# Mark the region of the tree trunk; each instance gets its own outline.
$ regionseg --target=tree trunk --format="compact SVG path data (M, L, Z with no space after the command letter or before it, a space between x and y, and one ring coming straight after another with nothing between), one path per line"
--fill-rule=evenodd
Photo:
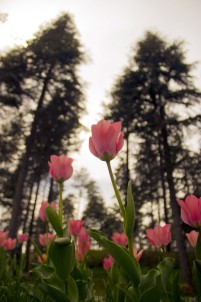
M192 280L191 273L187 257L187 252L186 252L184 232L183 233L180 214L180 210L176 197L176 193L174 185L173 174L173 167L171 162L171 158L170 149L168 142L168 136L166 127L165 122L165 117L164 108L162 105L160 108L160 113L161 121L163 124L161 130L161 135L163 142L165 161L166 165L167 181L169 189L170 198L170 202L172 210L173 226L173 230L175 237L177 247L178 251L179 260L183 278L187 283L191 284Z
M31 128L31 132L26 141L26 149L21 162L21 166L19 172L18 177L15 188L15 192L13 201L13 205L10 223L9 228L9 236L13 238L16 237L20 219L21 215L21 204L23 197L24 182L26 178L28 171L29 160L31 155L32 147L34 143L34 140L36 132L39 115L41 109L43 104L44 99L48 84L51 78L52 65L50 67L44 80L42 91L39 99L33 122Z

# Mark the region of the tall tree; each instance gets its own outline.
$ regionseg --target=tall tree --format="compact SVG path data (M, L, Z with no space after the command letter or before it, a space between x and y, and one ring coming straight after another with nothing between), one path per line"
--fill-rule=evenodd
M16 69L25 70L20 73L14 73L12 62L13 55L7 54L3 60L9 63L13 74L7 74L7 85L4 95L2 102L11 102L13 96L13 102L29 102L33 104L35 108L33 111L32 120L26 139L24 148L20 163L13 202L12 214L10 222L9 231L11 237L15 237L19 223L21 212L21 202L23 198L23 190L29 167L35 170L38 166L36 158L42 151L43 158L49 156L53 150L59 152L59 147L63 148L66 152L67 148L64 144L64 139L68 138L68 146L75 143L73 136L81 126L80 121L81 115L84 111L83 95L81 91L82 85L78 75L78 66L84 62L84 55L77 31L71 17L67 14L63 14L55 21L35 35L34 39L27 42L27 46L17 53L16 58ZM4 68L6 64L2 64L2 72ZM44 163L41 156L40 164ZM64 127L67 132L64 134ZM34 99L35 105L33 103Z
M189 114L188 109L200 103L201 97L200 93L193 84L191 74L192 65L186 63L182 42L174 42L169 44L157 34L148 32L142 40L138 42L129 68L126 69L123 75L117 82L112 91L113 101L109 106L106 116L114 120L121 119L126 133L126 140L133 132L140 140L140 153L144 158L144 162L149 167L146 170L151 178L145 173L144 179L147 189L150 185L150 180L153 180L149 191L157 192L156 186L154 189L154 178L155 180L155 186L160 185L163 189L163 198L167 196L166 192L168 188L169 196L169 200L172 211L171 215L173 222L174 235L179 253L180 262L184 277L190 282L190 274L186 255L179 209L176 198L176 186L174 176L177 154L182 151L183 131L183 127L193 122L199 121L200 116L189 116L189 123L186 118L182 123L182 113ZM137 175L145 170L143 165Z

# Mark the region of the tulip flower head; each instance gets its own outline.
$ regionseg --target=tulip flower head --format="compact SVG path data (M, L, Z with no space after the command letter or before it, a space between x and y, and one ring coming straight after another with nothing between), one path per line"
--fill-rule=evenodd
M201 198L198 198L194 195L188 195L185 199L185 201L181 199L178 200L178 202L181 208L181 217L184 223L196 228L200 228L201 226Z
M27 242L29 235L28 233L21 233L23 234L18 234L18 240L20 243Z
M56 156L58 155L51 155L50 160L50 162L48 162L49 166L49 172L53 179L61 183L71 178L73 171L72 165L73 159L70 158L64 155Z
M39 234L39 241L42 246L46 246L48 245L55 239L56 235L51 233L45 233L43 234Z
M114 264L114 260L112 256L110 254L109 256L103 259L103 267L105 270L109 270L112 266Z
M43 253L41 257L39 255L37 258L37 262L41 264L46 262L47 258L47 254L45 253ZM41 258L42 256L42 260Z
M137 261L139 261L144 251L142 248L140 251L138 251L136 246L134 246L133 249L133 254Z
M16 239L8 238L7 238L4 243L4 248L6 251L15 249L16 245Z
M128 239L126 235L127 234L121 233L119 233L115 232L112 237L112 240L117 244L122 246L126 246L128 243Z
M199 232L198 232L194 230L189 233L186 233L186 236L188 240L192 247L196 247L197 242L198 238Z
M122 124L119 122L111 123L105 120L100 120L96 125L92 125L91 129L92 135L89 139L89 148L92 154L100 159L104 161L109 161L113 159L122 148L124 142L123 138L123 134L121 131Z
M46 212L46 207L49 206L54 207L52 208L56 209L56 202L48 203L47 201L43 201L41 204L41 206L39 210L39 215L40 219L44 222L46 222L48 219Z
M80 232L83 226L84 222L81 220L69 220L68 222L69 226L69 230L70 234L74 236L78 236L78 235Z
M4 245L4 243L8 236L8 232L2 231L0 231L0 247L3 247Z
M170 243L171 239L171 234L170 229L171 225L169 224L167 224L163 226L157 225L152 229L147 229L146 232L146 236L149 241L151 244L152 245L159 248L159 247L163 248L167 246Z
M86 231L87 230L83 227L82 227L79 233L77 238L78 242L78 250L81 250L79 251L85 253L89 250L91 242L91 238L90 237Z

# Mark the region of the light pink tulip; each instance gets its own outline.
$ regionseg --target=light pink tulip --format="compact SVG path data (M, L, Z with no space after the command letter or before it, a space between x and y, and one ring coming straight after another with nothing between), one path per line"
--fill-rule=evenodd
M123 138L123 134L121 131L122 123L120 122L111 123L105 120L100 120L96 125L92 125L91 129L92 135L89 139L89 148L92 154L100 159L104 161L109 161L113 159L122 148L124 142Z
M138 253L137 247L135 245L133 248L133 254L137 261L139 261L144 251L142 248Z
M3 247L4 245L4 243L8 236L8 232L2 231L0 231L0 247Z
M186 236L188 240L192 247L196 247L198 236L199 234L200 233L194 230L189 233L186 233Z
M8 250L12 250L15 249L16 245L16 240L17 239L7 238L4 243L4 249L8 251Z
M198 198L194 195L188 195L185 199L185 201L181 199L178 200L178 202L181 208L181 217L184 223L185 223L196 228L197 228L201 227L201 198Z
M74 236L78 236L78 235L80 232L83 226L84 222L81 220L69 220L68 222L69 226L69 230L70 234Z
M41 204L41 206L39 210L39 216L42 221L46 222L48 220L46 212L46 208L47 206L51 206L52 208L56 209L56 202L48 203L47 201L43 201Z
M164 247L168 245L170 243L171 239L171 234L170 229L171 225L169 224L167 224L163 226L158 225L154 226L156 227L152 229L147 229L146 232L146 236L149 241L151 244L152 245L156 247Z
M42 246L46 246L48 245L55 239L56 235L51 233L45 233L43 234L39 234L39 241Z
M103 259L103 267L105 270L109 270L112 266L114 264L114 260L112 256L110 254L109 256Z
M85 253L89 250L91 242L91 238L90 237L86 231L87 230L83 227L82 227L79 233L77 238L78 242L78 250L83 251L81 252Z
M126 235L127 234L121 233L119 233L115 232L112 237L112 239L115 243L120 245L122 246L126 246L128 243L128 239Z
M21 233L23 234L18 234L18 240L20 243L25 242L27 242L29 235L28 233Z
M73 168L72 165L73 159L70 158L64 155L59 156L55 155L51 155L50 160L50 162L48 162L49 166L49 172L52 177L52 178L58 182L63 182L71 178L73 172Z
M37 257L37 262L41 264L44 263L47 260L47 254L44 253L42 254L42 259L41 258L40 256ZM43 260L42 259L43 259Z

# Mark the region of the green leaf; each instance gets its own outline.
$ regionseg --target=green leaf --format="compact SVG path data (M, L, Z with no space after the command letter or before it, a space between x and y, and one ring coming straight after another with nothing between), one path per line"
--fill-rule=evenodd
M49 255L55 267L56 275L57 273L58 277L64 281L67 281L68 278L70 273L73 269L75 261L75 248L73 243L60 244L53 242L52 243L49 248Z
M142 295L139 301L142 302L151 302L149 301L159 302L163 294L163 290L161 284L160 274L159 270L153 269L154 270L150 270L146 275L142 276L141 282L140 284L140 288Z
M133 283L134 287L138 285L140 281L140 274L141 276L140 267L138 261L133 257L131 257L126 249L122 247L107 239L105 235L104 235L100 232L96 230L88 230L89 235L102 245L107 251L116 261L119 265L123 271L129 278Z
M195 260L193 263L193 274L195 286L197 291L199 295L200 298L201 296L201 261L199 260Z
M53 278L55 279L47 280L41 280L41 283L39 283L39 287L44 293L48 295L52 298L57 302L71 302L71 301L66 295L64 291L64 286L62 286L61 282L60 284L58 278Z
M167 257L157 265L157 267L161 273L161 277L162 283L164 286L165 288L168 283L171 273L172 274L175 263L175 259L170 257Z
M199 233L196 245L195 252L196 260L201 260L201 230L199 230Z
M54 268L49 266L45 264L42 264L38 266L31 270L30 273L37 275L38 277L44 279L49 278L53 275L54 271Z
M132 286L130 286L127 291L125 299L125 302L134 302L132 301L138 302L140 299L139 292L136 292L135 288Z
M135 221L135 208L133 196L132 191L132 186L131 181L129 181L127 191L127 203L125 211L125 220L124 222L125 232L128 237L131 238L131 235L132 237Z
M69 275L68 286L68 296L70 301L73 302L78 302L79 300L79 296L78 289L76 283L72 277L70 276Z
M48 218L48 219L56 233L58 233L56 234L61 237L63 236L63 232L62 227L59 217L59 216L54 208L50 206L48 206L46 207L46 211Z

